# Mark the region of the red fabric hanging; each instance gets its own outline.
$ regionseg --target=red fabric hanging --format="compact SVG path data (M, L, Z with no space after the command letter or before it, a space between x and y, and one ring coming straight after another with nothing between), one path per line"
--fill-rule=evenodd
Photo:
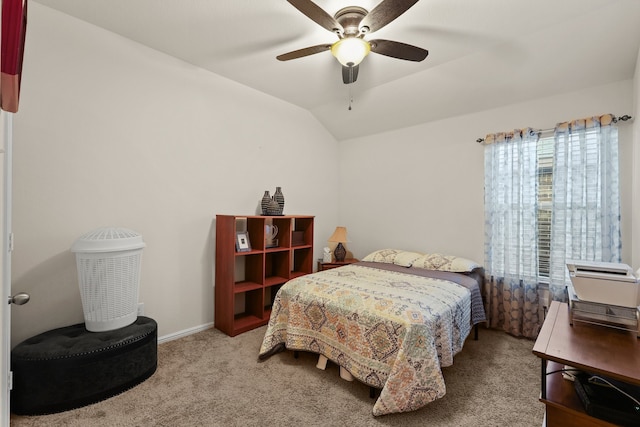
M20 87L26 30L27 16L27 0L2 0L2 25L0 90L1 108L6 111L16 113L18 109Z

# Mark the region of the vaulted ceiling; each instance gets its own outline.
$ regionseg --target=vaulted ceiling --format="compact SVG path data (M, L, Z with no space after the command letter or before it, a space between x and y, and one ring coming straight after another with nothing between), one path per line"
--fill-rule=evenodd
M277 55L301 48L336 41L336 37L283 0L35 0L40 3L207 70L309 110L338 140L367 135L583 88L633 78L640 41L640 0L420 0L405 13L370 37L399 41L427 49L430 55L422 62L404 61L372 53L361 63L358 79L354 84L343 85L340 65L328 51L285 62L276 60ZM345 6L360 6L371 11L380 0L315 0L316 4L331 15ZM352 110L347 110L352 98Z

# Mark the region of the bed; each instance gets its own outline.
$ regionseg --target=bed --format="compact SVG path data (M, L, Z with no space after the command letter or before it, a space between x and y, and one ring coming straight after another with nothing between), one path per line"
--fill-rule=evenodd
M303 276L289 281L281 287L275 297L269 322L260 350L259 359L264 360L285 349L317 353L339 365L360 381L381 391L373 407L373 416L416 410L445 395L446 390L441 368L452 365L454 355L460 351L473 326L486 321L481 294L482 267L464 258L434 254L424 254L393 249L385 249L371 253L360 262Z

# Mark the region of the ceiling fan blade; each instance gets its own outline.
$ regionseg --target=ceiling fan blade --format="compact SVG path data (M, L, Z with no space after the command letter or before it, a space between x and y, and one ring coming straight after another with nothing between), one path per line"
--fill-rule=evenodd
M344 29L341 24L337 22L335 18L330 15L317 5L309 0L286 0L292 5L305 15L318 24L329 31L342 34L344 33Z
M419 0L384 0L380 3L364 17L360 23L360 31L364 33L370 33L378 30L385 26L400 16L416 3Z
M318 45L305 48L293 51L277 56L276 58L281 61L286 61L303 57L322 52L330 49L332 44L321 44L323 45Z
M376 40L371 40L370 43L372 52L399 59L419 62L425 59L428 55L428 51L418 47L403 43L389 40L378 39Z
M357 79L359 67L359 65L356 65L352 67L343 66L342 69L342 75L344 84L349 84L354 83Z

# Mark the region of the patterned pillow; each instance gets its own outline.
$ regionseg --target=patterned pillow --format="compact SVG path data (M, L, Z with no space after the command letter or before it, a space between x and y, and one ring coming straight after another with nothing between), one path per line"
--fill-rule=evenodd
M410 267L414 261L423 255L419 253L406 251L395 249L384 249L373 252L365 257L363 261L395 264L406 267Z
M381 250L378 250L371 253L364 258L363 261L385 263L393 263L393 262L400 250L392 249L385 249Z
M481 267L481 266L473 261L464 258L453 256L434 253L435 254L426 254L413 262L412 266L414 267L435 270L454 272L469 272L476 268Z
M415 261L424 255L421 253L406 251L401 251L397 255L393 261L394 264L405 267L411 267Z

